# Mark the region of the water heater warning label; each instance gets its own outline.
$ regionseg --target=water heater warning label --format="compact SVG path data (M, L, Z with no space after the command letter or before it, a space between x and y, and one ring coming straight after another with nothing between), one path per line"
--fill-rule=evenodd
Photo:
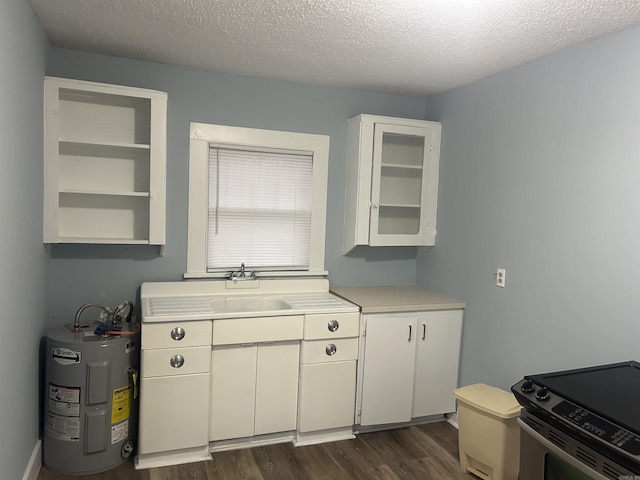
M53 439L75 442L79 442L80 426L80 422L78 417L66 417L48 413L47 420L46 435Z
M62 386L51 383L49 383L49 399L61 402L80 403L80 387L74 387Z
M111 443L112 445L126 439L128 436L128 420L127 420L117 425L113 425L111 428Z
M111 424L116 424L128 419L130 414L131 385L126 386L113 390Z
M48 410L46 432L49 437L61 440L79 442L80 426L80 388L65 386L49 383L48 387Z
M71 416L79 417L80 411L80 403L61 402L49 399L48 404L48 412L68 417Z

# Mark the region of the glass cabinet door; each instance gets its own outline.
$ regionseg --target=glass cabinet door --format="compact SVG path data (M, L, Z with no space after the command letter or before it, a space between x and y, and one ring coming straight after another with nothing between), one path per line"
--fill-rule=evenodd
M432 155L431 130L427 128L376 123L374 127L374 137L370 229L370 245L421 245L427 224L436 219L429 219L425 203L428 194L430 165Z

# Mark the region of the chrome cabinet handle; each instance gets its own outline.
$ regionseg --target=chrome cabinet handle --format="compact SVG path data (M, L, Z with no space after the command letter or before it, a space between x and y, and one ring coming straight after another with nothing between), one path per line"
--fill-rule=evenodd
M174 368L179 368L183 366L184 362L184 358L182 355L176 354L171 357L170 361L170 365Z
M170 334L172 339L178 341L182 340L184 337L186 332L185 331L182 327L176 327L172 329Z
M407 326L409 327L409 333L408 342L410 342L412 338L412 327L411 325Z
M339 326L339 322L336 320L332 320L328 322L327 327L330 332L334 332L338 330Z
M332 356L337 352L337 348L335 344L328 344L326 347L325 351L328 356Z
M422 324L423 328L422 340L424 341L426 338L426 324L424 323Z

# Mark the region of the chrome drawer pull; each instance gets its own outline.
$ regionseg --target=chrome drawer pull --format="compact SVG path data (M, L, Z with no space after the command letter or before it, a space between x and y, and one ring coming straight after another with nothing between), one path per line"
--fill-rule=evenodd
M328 329L330 332L334 332L338 330L339 326L339 322L336 320L330 320L327 325Z
M184 362L184 358L182 355L176 354L178 355L173 355L170 360L170 365L174 368L179 368L183 366Z
M337 348L335 344L330 344L328 345L327 345L325 350L327 355L329 356L333 356L337 351Z
M170 334L172 339L178 341L183 339L185 335L185 330L181 327L176 327L172 329Z

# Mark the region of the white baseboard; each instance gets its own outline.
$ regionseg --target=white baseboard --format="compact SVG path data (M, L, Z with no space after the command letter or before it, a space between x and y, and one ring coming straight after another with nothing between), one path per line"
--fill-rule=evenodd
M296 432L295 438L293 443L295 447L305 446L350 439L354 439L355 437L351 426L347 427L344 427L318 431L304 433L300 432Z
M136 470L162 467L173 465L177 465L194 462L210 461L211 457L208 450L208 445L204 446L182 449L171 451L142 454L138 452L134 459L134 467Z
M38 475L40 471L42 464L42 443L41 439L38 439L35 445L26 469L23 475L22 480L37 480Z
M459 428L458 423L458 416L457 412L455 413L453 413L447 416L447 422L449 423L457 429Z

